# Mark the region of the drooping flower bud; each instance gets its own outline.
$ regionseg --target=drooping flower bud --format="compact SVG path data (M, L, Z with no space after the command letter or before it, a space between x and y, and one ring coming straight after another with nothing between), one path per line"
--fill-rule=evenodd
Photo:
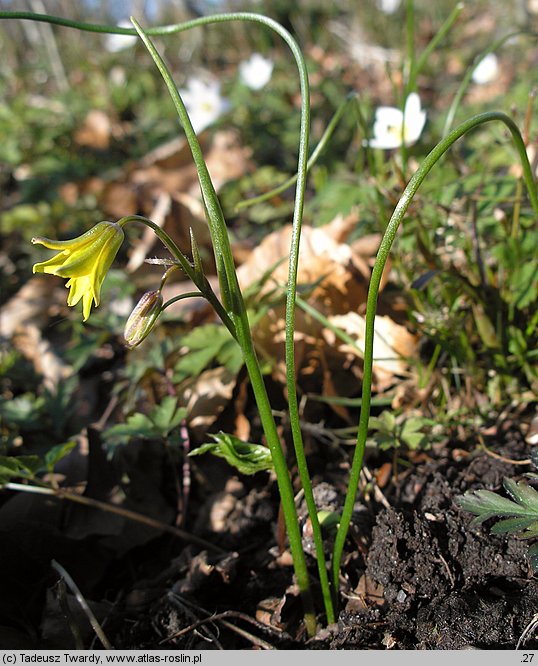
M124 332L124 336L126 344L129 348L133 348L141 343L153 328L161 311L163 300L162 294L160 290L153 290L145 293L138 302L128 319L125 326Z

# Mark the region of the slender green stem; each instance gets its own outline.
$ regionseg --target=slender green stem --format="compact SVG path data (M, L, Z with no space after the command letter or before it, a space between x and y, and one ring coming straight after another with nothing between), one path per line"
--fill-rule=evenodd
M209 226L212 238L223 302L234 324L251 382L275 467L297 580L305 605L305 621L309 634L314 634L316 625L306 563L289 474L253 344L246 308L239 286L223 213L204 160L200 146L182 99L167 67L147 35L135 20L131 19L136 29L153 58L166 84L185 132L197 169ZM309 117L308 80L304 59L295 41L281 26L268 18L257 15L239 14L208 17L206 22L222 22L234 19L255 20L271 27L284 37L301 66L300 73L302 96L300 145L299 154L305 158L298 166L298 183L294 220L295 243L290 253L290 258L298 253L299 238L305 188ZM331 596L320 528L302 443L297 444L297 429L300 437L298 409L290 405L290 416L299 472L312 525L322 588L329 621L333 621ZM290 404L296 401L292 327L291 331L293 392L288 387ZM289 281L295 287L297 268L295 260L295 270ZM294 291L292 297L288 296L294 314ZM291 416L295 410L298 416ZM291 364L287 355L287 365Z
M359 95L354 92L349 94L339 107L331 119L324 132L319 142L308 160L306 168L307 174L315 164L327 145L340 121L349 107L354 106L358 104ZM298 178L297 174L295 174L279 186L258 196L239 202L236 206L236 211L261 203L274 197L280 194L295 184Z
M201 297L205 297L203 293L199 292L187 292L173 297L164 303L161 308L160 313L173 304L182 300L190 298Z
M403 75L404 81L403 94L401 102L402 120L400 153L403 177L405 178L407 170L407 165L408 151L405 142L406 106L407 99L410 93L414 92L416 88L416 68L415 64L416 58L415 40L414 11L414 0L406 0L406 52L407 56L404 65L404 70Z
M197 287L206 299L212 306L233 337L237 339L237 333L233 322L213 291L205 276L200 277L186 257L167 233L160 227L150 220L142 216L136 215L131 215L120 219L119 223L124 224L128 222L139 222L152 229L157 236L177 261L186 274Z
M395 236L412 199L425 178L438 161L451 146L466 133L483 124L494 121L502 121L510 131L522 164L523 175L534 212L538 218L538 195L531 167L527 155L524 143L518 128L510 117L500 112L488 112L473 117L456 128L431 151L414 174L403 193L390 219L380 245L372 272L368 293L365 328L365 343L361 409L356 446L353 458L348 489L340 523L335 540L332 563L333 585L338 586L341 558L355 503L367 436L370 411L373 355L374 325L380 281Z
M406 0L406 51L407 55L406 70L407 68L404 98L404 103L409 93L414 91L416 87L416 69L415 30L415 23L414 0Z
M305 622L309 634L314 634L316 626L305 559L289 475L252 341L246 311L238 286L233 264L233 258L226 232L226 225L197 140L180 96L165 65L148 36L173 34L204 25L239 20L257 22L273 30L287 43L293 54L299 69L302 100L297 194L295 202L293 247L290 253L290 267L296 266L305 188L309 123L308 79L305 61L295 40L280 24L265 16L246 12L223 14L200 18L180 24L159 27L147 30L122 28L84 23L47 15L27 12L10 12L0 11L0 18L36 20L92 32L140 36L152 55L167 85L186 133L193 157L198 170L203 199L219 267L223 302L232 321L237 340L241 346L254 391L266 437L273 456L297 580L305 605ZM334 615L319 523L301 440L294 428L294 442L300 473L313 530L321 583L328 621L334 621ZM285 335L290 336L289 322L294 320L296 280L290 279L291 289L288 294L288 325ZM293 379L293 395L295 391L293 344L293 329L291 329L291 354L288 345L287 364L293 361L287 375ZM297 400L290 410L290 418L298 424Z
M464 7L464 2L459 2L426 47L416 62L414 70L414 80L416 81L418 75L422 70L424 66L435 49L448 33L460 14Z

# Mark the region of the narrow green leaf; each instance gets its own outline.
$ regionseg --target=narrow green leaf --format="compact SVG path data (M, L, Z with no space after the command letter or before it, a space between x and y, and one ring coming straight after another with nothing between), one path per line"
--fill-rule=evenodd
M203 266L202 264L198 246L195 238L193 232L192 228L189 228L189 232L191 241L191 248L194 265L195 272L197 276L202 281L204 277Z
M481 306L474 304L472 308L477 330L485 346L491 349L496 349L500 347L498 339L494 327L489 318L484 312Z

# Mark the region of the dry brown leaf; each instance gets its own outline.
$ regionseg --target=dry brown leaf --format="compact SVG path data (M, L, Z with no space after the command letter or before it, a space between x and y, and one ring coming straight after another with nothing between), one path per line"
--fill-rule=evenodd
M145 227L141 238L135 245L132 252L126 267L127 272L133 272L141 266L147 257L156 240L155 232L150 227ZM170 211L171 205L171 198L168 193L162 192L158 197L152 212L149 218L160 228L164 227L166 217Z
M97 149L104 150L109 147L112 133L112 124L110 119L107 114L100 110L91 110L88 113L81 127L74 133L74 139L77 144L81 146L86 146Z
M138 208L138 200L136 191L131 183L113 182L105 185L99 199L100 205L106 216L114 220L119 219L125 216L137 214Z
M355 588L355 593L369 605L383 606L385 603L383 586L364 574L363 574L360 579L356 589Z
M72 368L56 355L50 342L42 337L41 330L45 328L49 320L49 310L55 305L57 289L51 288L50 276L34 276L0 309L0 336L12 340L14 347L20 351L26 358L32 362L37 373L43 376L45 385L50 391L55 391L59 381L72 374Z
M335 239L346 238L356 218L337 218L327 227L320 228L304 227L301 240L298 279L299 286L314 285L310 293L302 296L319 312L356 339L359 347L364 344L364 321L360 313L364 313L370 270L367 264L379 245L379 236L370 236L352 247ZM342 368L351 354L356 358L361 356L359 352L340 342L332 332L298 308L296 316L296 359L302 389L308 390L308 384L323 383L326 391L343 395L357 390L356 375L352 367ZM401 325L393 319L403 320L398 297L387 294L383 304L383 312L394 316L377 317L374 366L376 391L384 390L393 384L396 376L408 375L410 369L405 359L416 354L416 339ZM256 282L273 266L283 259L274 269L261 294L270 293L278 285L283 290L287 280L287 259L291 237L291 225L268 235L238 270L239 281L243 289ZM256 344L262 355L277 360L275 375L281 378L285 369L282 364L284 341L284 307L283 300L268 312L253 332ZM387 281L388 267L383 278Z
M236 376L223 367L203 371L199 377L189 380L180 387L183 401L188 413L188 423L190 430L197 439L204 438L208 430L231 399L236 382Z
M417 344L416 337L388 316L377 316L375 322L373 358L374 384L377 391L383 391L394 384L396 376L406 376L410 373L408 360L416 356ZM353 354L362 358L364 348L365 328L365 319L356 312L350 312L345 315L339 315L328 317L331 323L351 336L361 351L361 353L354 347L345 343L340 343L333 331L324 328L323 334L329 344L338 346L342 352Z

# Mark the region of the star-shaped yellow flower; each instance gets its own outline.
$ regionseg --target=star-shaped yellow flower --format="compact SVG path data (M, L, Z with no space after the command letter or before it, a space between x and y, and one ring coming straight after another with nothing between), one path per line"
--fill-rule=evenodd
M70 290L67 301L68 306L75 306L82 298L83 304L83 316L84 322L88 319L93 301L97 307L100 301L100 290L106 274L114 259L124 238L124 234L121 224L104 221L99 223L83 235L69 241L56 241L41 237L32 238L32 243L42 245L49 249L61 251L47 261L35 264L32 272L46 273L69 279L66 285Z

